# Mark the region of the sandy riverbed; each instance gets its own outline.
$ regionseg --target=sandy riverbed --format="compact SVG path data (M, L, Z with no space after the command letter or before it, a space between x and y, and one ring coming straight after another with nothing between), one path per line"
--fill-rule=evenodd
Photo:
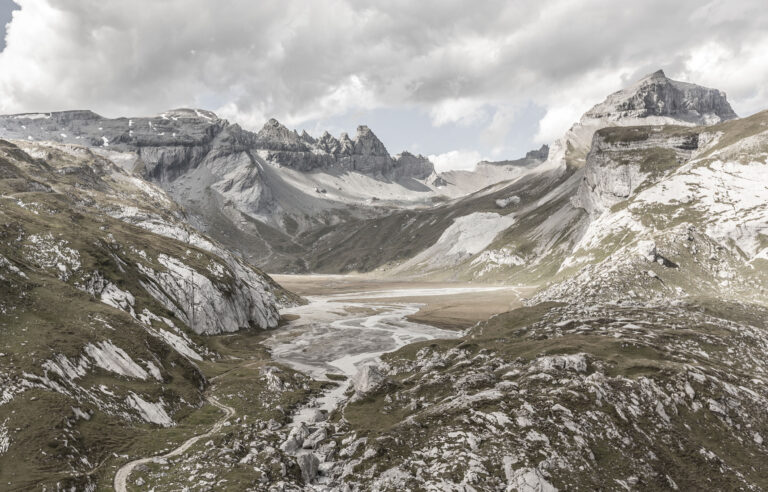
M534 290L530 287L522 287L465 283L425 282L416 282L378 279L363 275L271 275L275 280L288 289L302 296L340 296L346 301L355 300L361 301L375 299L379 302L385 301L395 303L404 302L421 304L417 312L406 318L412 321L427 324L445 329L464 329L495 314L508 311L521 306L522 300Z

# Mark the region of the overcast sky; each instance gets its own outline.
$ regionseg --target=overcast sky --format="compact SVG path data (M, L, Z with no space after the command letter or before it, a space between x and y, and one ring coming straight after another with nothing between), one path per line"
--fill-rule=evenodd
M89 108L106 116L155 114L174 107L203 107L251 129L258 129L270 117L316 135L325 130L354 133L357 124L368 124L393 154L404 149L432 156L440 167L472 167L477 160L514 158L559 136L585 111L610 93L661 67L672 78L723 89L740 116L768 108L768 11L765 0L655 0L623 2L612 0L433 0L278 0L15 0L0 0L0 22L6 25L5 43L0 43L0 113L43 111Z

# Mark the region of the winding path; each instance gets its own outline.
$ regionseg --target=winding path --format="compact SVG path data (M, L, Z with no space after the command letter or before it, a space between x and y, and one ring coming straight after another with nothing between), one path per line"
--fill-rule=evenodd
M144 464L178 456L184 453L199 440L210 436L221 430L225 423L236 414L235 409L221 403L214 396L208 396L207 401L225 412L225 416L215 423L210 430L206 433L195 436L187 440L177 448L167 453L162 455L138 459L130 462L118 469L114 479L114 489L118 492L127 492L127 480L134 469L138 466Z

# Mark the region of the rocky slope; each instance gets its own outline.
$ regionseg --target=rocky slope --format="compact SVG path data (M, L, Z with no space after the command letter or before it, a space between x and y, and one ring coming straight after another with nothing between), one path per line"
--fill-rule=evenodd
M125 452L159 429L171 429L202 405L202 393L208 384L198 365L219 357L199 335L274 328L279 321L278 305L299 302L298 298L279 287L271 279L187 225L182 212L163 191L81 146L0 141L0 330L3 334L0 352L0 480L11 488L90 488L101 464L116 452Z
M328 438L316 445L318 460L338 463L328 469L331 483L344 483L353 490L649 490L735 489L761 490L768 486L762 465L766 458L766 361L763 355L768 339L765 308L706 299L683 304L544 304L501 315L475 327L461 340L415 344L385 357L380 368L382 383L345 407L342 417L326 425Z

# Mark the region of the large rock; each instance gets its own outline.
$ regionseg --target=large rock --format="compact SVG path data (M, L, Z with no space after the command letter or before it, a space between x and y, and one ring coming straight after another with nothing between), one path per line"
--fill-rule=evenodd
M396 178L411 178L419 180L425 180L435 172L434 166L429 159L421 155L415 155L405 151L394 157L393 176Z
M385 375L378 366L372 364L368 364L359 369L353 380L354 388L358 395L363 395L377 389L383 385L387 380Z
M313 454L315 453L305 453L296 457L304 482L308 484L312 482L317 475L319 464L319 458Z

